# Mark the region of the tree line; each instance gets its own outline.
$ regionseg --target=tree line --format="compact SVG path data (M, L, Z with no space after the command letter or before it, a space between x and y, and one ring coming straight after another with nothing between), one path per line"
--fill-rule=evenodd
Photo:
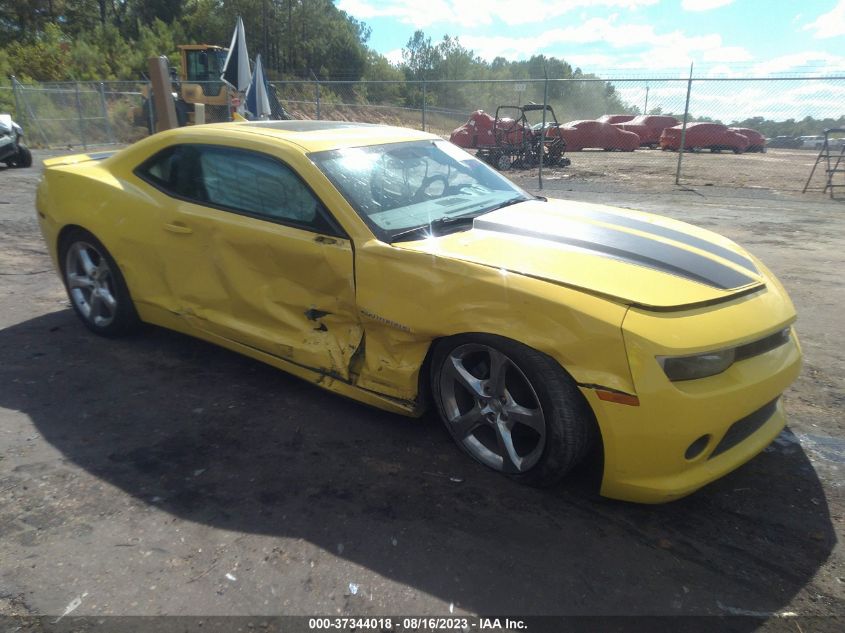
M8 86L10 74L22 81L138 80L146 70L148 57L164 54L177 66L179 43L202 43L228 46L237 17L243 17L251 56L261 53L270 80L318 78L322 82L368 80L375 83L324 87L323 98L327 101L398 105L414 108L423 106L467 113L478 108L493 112L498 104L543 103L544 90L542 79L593 79L597 78L559 58L535 55L525 60L514 61L499 57L487 62L449 35L436 42L419 30L410 35L398 64L394 64L369 46L370 27L337 7L332 0L3 0L0 4L0 86ZM637 106L625 102L611 83L600 81L549 83L547 97L562 121L595 117L605 113L641 113ZM820 122L809 117L799 121L774 122L756 118L734 123L756 128L768 136L810 134L825 126L842 125L842 120ZM512 85L496 84L495 80L525 80L524 91L515 93ZM0 110L8 111L11 107L9 92L0 90ZM450 84L448 80L483 80Z
M492 86L435 85L439 79L528 79L589 77L563 60L538 56L516 62L499 57L488 63L460 44L459 38L447 36L435 43L420 30L408 39L400 64L394 64L368 46L370 27L341 10L330 0L4 0L0 5L0 81L8 85L8 77L14 74L21 81L133 80L141 78L150 56L165 54L177 60L179 43L204 43L228 46L237 16L243 17L251 56L261 53L270 80L305 79L394 82L355 89L355 98L369 102L421 106L423 87L410 82L433 82L425 97L426 105L465 110L495 107L498 97ZM564 99L576 110L629 111L610 84L598 83L567 94L549 94L552 102ZM542 89L532 85L520 99L542 101Z

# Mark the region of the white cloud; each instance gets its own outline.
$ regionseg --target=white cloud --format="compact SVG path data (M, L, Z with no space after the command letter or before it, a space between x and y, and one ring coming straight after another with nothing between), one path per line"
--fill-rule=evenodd
M841 102L845 96L845 86L819 81L796 80L779 82L777 87L768 82L743 84L716 82L709 84L693 85L691 104L691 111L697 114L720 119L726 122L757 116L778 120L784 120L789 118L800 119L809 115L817 118L841 116Z
M841 116L841 104L845 98L845 85L824 81L809 81L805 79L796 79L776 82L694 82L691 91L690 111L697 116L706 116L721 120L726 123L756 116L777 120L801 119L808 115L820 118ZM650 81L649 85L648 110L658 107L667 113L682 114L684 110L687 83L683 81ZM622 99L629 103L644 107L646 82L618 82L615 86Z
M804 26L802 30L809 30L814 31L814 38L819 39L823 39L845 35L845 0L840 0L836 6L830 11L821 15L814 21Z
M617 24L618 15L612 15L606 18L591 18L579 24L567 27L550 29L536 35L521 37L497 36L489 37L470 35L462 36L462 43L486 59L491 59L498 55L523 58L557 45L587 44L599 43L616 48L626 48L651 43L673 46L679 44L694 47L702 38L688 38L680 32L675 32L662 36L658 36L651 25ZM705 36L716 38L716 44L721 45L721 36Z
M703 51L702 59L706 62L729 63L746 62L752 60L752 56L747 49L737 46L726 46Z
M569 63L589 71L600 69L635 69L645 71L685 68L693 60L711 63L746 62L753 58L745 48L736 46L724 47L720 34L689 35L679 30L658 34L652 25L619 23L619 16L615 14L605 18L592 18L570 27L550 29L529 37L484 36L464 35L461 39L462 43L484 59L491 60L498 55L511 59L524 59L540 52L565 58ZM580 54L568 52L567 48L575 44L586 45L608 46L615 50L611 54L586 51Z
M495 19L509 25L544 23L550 19L578 9L588 8L611 9L635 9L656 4L660 0L520 0L516 3L512 0L487 0L480 6L478 0L377 0L340 0L337 7L358 18L365 20L376 17L391 17L417 28L423 28L438 23L450 23L460 25L489 25Z
M735 0L682 0L682 8L687 11L692 11L696 12L701 11L706 11L725 6L730 4Z
M734 78L741 77L742 73L736 71L730 66L726 64L718 64L711 67L706 70L705 76L709 78Z
M751 75L762 76L778 73L813 71L819 73L840 72L845 70L845 57L817 51L806 51L781 56L756 64L751 69Z
M397 49L394 49L385 53L384 56L391 64L396 65L400 64L403 60L402 53L402 49L401 48Z

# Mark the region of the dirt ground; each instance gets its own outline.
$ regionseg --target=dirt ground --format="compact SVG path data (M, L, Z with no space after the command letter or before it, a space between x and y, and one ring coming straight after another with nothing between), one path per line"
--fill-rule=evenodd
M782 193L800 193L806 183L818 155L816 151L793 149L771 149L765 153L746 153L738 155L705 151L700 153L684 153L681 162L681 186L753 189L772 189ZM559 188L573 182L600 183L620 191L653 191L664 192L671 189L674 182L678 161L678 153L658 150L638 150L634 152L606 152L594 150L567 153L573 164L566 168L553 168L544 170L546 184ZM821 165L813 174L808 193L820 193L826 182ZM514 170L509 175L525 179L527 172ZM835 182L841 186L845 185L845 179L840 175ZM845 188L836 188L839 197L845 197ZM530 172L536 185L536 169ZM740 192L745 197L749 192Z
M739 188L757 160L780 160L781 155L691 156L689 164L717 164L726 176L707 187L707 177L679 189L666 182L664 164L675 156L652 151L637 172L585 152L571 169L549 171L543 194L655 211L711 228L745 245L771 267L788 288L799 312L798 330L807 357L801 377L785 396L790 424L773 445L744 467L686 499L665 506L647 507L601 499L587 470L551 491L524 488L476 465L461 454L433 416L413 420L380 412L335 396L271 368L191 338L152 328L125 340L104 340L91 335L73 316L38 233L33 205L43 151L31 170L0 170L0 615L102 616L113 615L433 614L747 616L730 630L841 631L845 607L845 567L841 540L845 532L845 347L842 342L845 301L845 204L815 193L798 196L795 172L808 173L783 151L783 178L771 188ZM536 192L536 171L511 175Z

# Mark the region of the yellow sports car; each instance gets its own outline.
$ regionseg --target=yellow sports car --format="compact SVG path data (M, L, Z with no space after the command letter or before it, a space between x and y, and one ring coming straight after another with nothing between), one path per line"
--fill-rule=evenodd
M434 135L400 128L320 121L211 124L159 133L118 152L48 159L36 199L42 232L78 317L93 332L113 337L145 321L196 336L276 366L334 392L399 414L418 415L431 401L459 446L477 461L522 482L544 485L556 482L597 447L603 457L602 495L651 504L679 498L738 467L766 447L786 424L780 397L799 372L801 352L792 327L796 312L782 286L760 261L726 238L680 222L647 214L572 201L548 200L527 193L467 153Z

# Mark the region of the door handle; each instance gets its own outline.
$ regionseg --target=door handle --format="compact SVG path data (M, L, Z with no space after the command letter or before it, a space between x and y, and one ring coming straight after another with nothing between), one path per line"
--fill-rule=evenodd
M176 223L165 224L164 227L165 230L173 233L182 234L192 234L193 230L186 225L180 222L174 222Z

